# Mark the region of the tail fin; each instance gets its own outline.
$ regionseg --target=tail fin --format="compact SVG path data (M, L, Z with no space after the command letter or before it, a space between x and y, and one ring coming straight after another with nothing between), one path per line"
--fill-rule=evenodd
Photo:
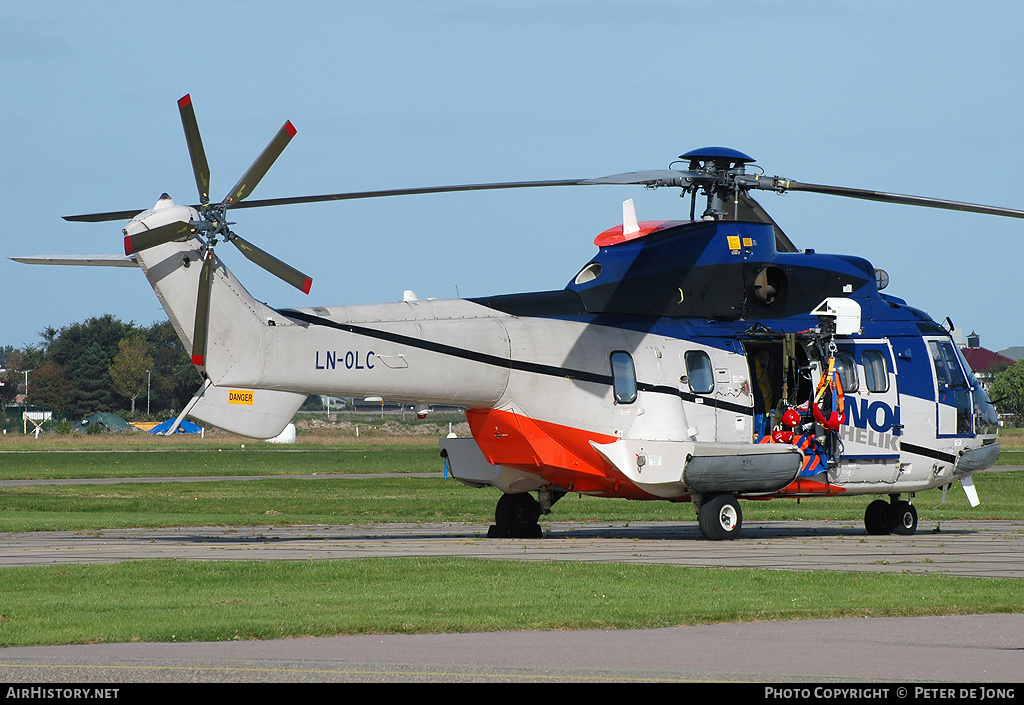
M200 369L206 381L184 413L216 427L253 438L274 438L282 432L306 398L307 394L258 388L265 370L263 350L269 327L275 325L276 312L253 298L215 255L212 264L205 353ZM183 242L171 242L139 252L135 255L186 350L192 350L199 295L203 253L195 240Z
M204 376L221 385L254 385L259 379L262 366L261 341L268 319L272 319L274 311L253 298L215 255L212 262L206 341L201 370ZM172 242L137 253L136 257L175 330L187 350L193 352L193 339L199 303L200 279L203 268L203 253L200 245L193 240L186 242Z

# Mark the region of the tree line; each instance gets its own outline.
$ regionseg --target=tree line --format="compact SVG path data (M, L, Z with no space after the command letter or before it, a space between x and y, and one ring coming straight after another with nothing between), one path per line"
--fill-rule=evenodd
M0 402L11 403L20 395L27 394L28 404L67 413L78 419L99 412L109 412L123 415L145 410L147 399L151 413L164 415L180 411L200 386L202 380L169 321L158 322L146 327L122 321L108 314L58 329L48 327L40 333L42 342L18 348L7 346L0 348L0 397Z

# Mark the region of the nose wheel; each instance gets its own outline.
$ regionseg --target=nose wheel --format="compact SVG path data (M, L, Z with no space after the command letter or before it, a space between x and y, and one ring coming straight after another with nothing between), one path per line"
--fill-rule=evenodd
M499 498L495 513L495 524L488 528L488 538L542 538L542 532L538 522L541 511L541 504L528 493L510 494L506 493Z

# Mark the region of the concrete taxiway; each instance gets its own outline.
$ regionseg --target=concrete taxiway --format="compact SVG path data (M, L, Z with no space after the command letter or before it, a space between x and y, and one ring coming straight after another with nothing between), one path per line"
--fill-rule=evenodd
M198 643L146 643L0 648L0 678L10 683L299 682L663 682L830 683L882 684L893 691L885 699L912 699L916 683L991 683L1010 684L1017 695L1024 661L1024 614L933 617L820 620L691 626L644 630L612 630L418 635L360 635L265 641ZM881 699L874 686L864 698ZM763 688L750 693L763 698ZM904 687L911 697L896 692Z
M249 642L78 645L0 648L0 679L21 683L286 682L644 682L685 681L790 683L805 682L887 683L893 688L912 683L1015 683L1024 671L1024 614L876 619L853 619L693 626L648 630L418 635L365 635ZM417 524L170 528L0 534L0 566L106 563L149 558L188 560L336 560L388 556L452 556L531 561L572 560L716 567L933 574L1024 579L1024 521L932 521L922 520L915 536L867 536L861 522L815 521L746 522L741 539L722 542L703 541L695 522L578 523L544 521L544 540L487 540L485 524Z
M635 522L630 524L546 522L544 540L487 540L485 525L450 524L315 525L278 527L185 527L0 534L0 565L11 566L103 563L140 559L217 560L329 560L392 556L452 556L531 561L560 560L661 564L710 567L938 574L984 577L1024 578L1024 521L922 521L915 536L868 536L859 522L805 521L746 522L741 539L722 542L703 541L696 523Z

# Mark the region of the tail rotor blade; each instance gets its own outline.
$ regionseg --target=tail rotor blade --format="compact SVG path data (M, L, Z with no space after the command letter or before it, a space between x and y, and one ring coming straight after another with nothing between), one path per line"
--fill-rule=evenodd
M249 196L296 133L296 130L290 121L287 121L278 132L261 154L242 177L224 200L225 204L232 205Z
M202 269L200 275L192 345L191 361L195 365L201 367L205 366L205 359L208 330L209 313L212 284L212 272L213 252L209 251L204 258Z
M163 244L177 240L184 240L197 232L197 228L191 223L178 221L133 235L125 235L124 240L125 255L129 255L138 252Z
M234 234L229 240L247 259L306 294L311 290L312 279L306 275L240 237Z
M190 95L187 94L178 101L179 109L192 165L199 194L201 204L209 203L209 194L210 172Z

